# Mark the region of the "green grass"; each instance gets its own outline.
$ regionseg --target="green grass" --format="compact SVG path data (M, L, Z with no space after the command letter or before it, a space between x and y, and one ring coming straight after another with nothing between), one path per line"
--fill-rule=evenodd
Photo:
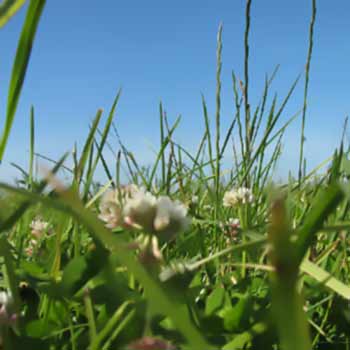
M260 101L255 107L249 101L249 38L252 1L246 3L246 24L244 34L244 80L232 72L232 92L235 114L226 131L221 124L221 95L222 39L223 25L218 26L215 113L212 119L208 112L208 99L202 95L204 132L194 153L175 140L181 117L171 124L165 113L163 103L159 104L159 148L151 165L145 166L123 144L113 119L122 93L119 89L107 115L98 109L80 153L77 148L57 161L48 158L35 148L35 107L30 110L30 150L28 170L14 163L22 176L16 185L0 184L0 337L3 349L91 350L104 349L285 349L350 349L349 331L350 267L348 240L350 221L348 180L350 176L349 150L342 139L332 157L313 170L306 172L304 154L305 121L317 1L313 0L305 75L296 79L283 99L271 94L271 87L278 72L278 67L266 78ZM7 115L0 145L0 160L4 154L14 118L36 30L45 1L30 1L15 60L8 95ZM274 171L282 153L283 137L289 126L300 116L302 121L298 178L290 177L283 185L272 182ZM297 88L300 78L304 78L304 101L299 113L285 117L285 108ZM0 9L0 25L8 20L23 2L7 1ZM38 175L35 164L44 158L52 163L52 169ZM104 185L96 181L98 168L102 170L108 180ZM223 159L232 149L233 166L227 168ZM120 148L115 152L109 143L116 137ZM115 162L106 162L107 151L114 154ZM150 193L132 192L132 184ZM63 183L59 178L63 171L67 174Z

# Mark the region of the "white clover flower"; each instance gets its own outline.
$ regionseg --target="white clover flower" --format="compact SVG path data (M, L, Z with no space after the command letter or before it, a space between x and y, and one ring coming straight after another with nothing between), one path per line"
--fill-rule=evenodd
M138 192L142 192L142 189L139 189L134 183L129 185L123 186L119 189L106 191L102 198L99 209L100 209L99 219L105 222L105 226L110 229L113 229L124 224L123 213L123 207L126 201L134 197Z
M45 233L46 229L47 230L49 223L45 221L40 218L37 218L33 220L30 225L31 230L31 234L38 239L42 237Z
M118 197L118 192L114 191L109 191L104 194L99 207L100 211L98 218L104 222L106 227L110 229L113 229L122 224L122 209Z
M238 206L238 205L251 203L254 201L254 197L252 193L252 190L244 187L240 187L240 188L230 190L230 191L225 192L223 199L223 203L224 207L231 207Z
M187 209L183 204L178 201L172 201L169 197L161 196L158 199L149 192L140 192L133 198L127 201L124 210L126 223L137 228L141 228L147 232L147 233L154 234L163 239L169 240L178 233L186 229L189 223L189 219L186 217L187 213Z
M157 201L156 197L149 192L141 192L136 193L133 198L127 200L124 208L125 222L129 225L133 226L137 228L142 228L148 232L153 232L153 226L154 218L156 214L157 206Z
M178 233L186 230L190 222L187 216L187 209L181 202L177 201L173 201L168 197L162 196L158 198L157 207L157 211L156 216L154 220L154 227L158 235L169 239L174 236Z

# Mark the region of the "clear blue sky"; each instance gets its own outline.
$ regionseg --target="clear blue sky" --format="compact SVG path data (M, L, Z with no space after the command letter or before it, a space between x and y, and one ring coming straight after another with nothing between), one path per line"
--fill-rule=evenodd
M107 112L119 87L124 88L116 119L122 137L126 144L138 157L146 162L151 159L150 144L157 145L158 133L158 104L161 99L169 116L173 121L178 114L182 115L182 123L176 138L192 148L196 145L203 130L200 92L205 95L212 117L215 106L216 35L219 23L223 21L223 102L222 115L224 127L228 125L233 115L231 72L232 68L242 77L243 63L244 0L136 1L48 0L38 30L24 87L4 163L1 165L0 178L7 178L17 173L8 164L13 161L25 166L28 159L29 123L29 112L31 104L35 105L37 133L36 150L55 159L71 148L75 141L81 142L87 133L89 124L100 106ZM346 0L331 1L319 0L311 74L307 131L306 155L311 167L329 156L339 140L344 117L350 112L349 86L350 78L349 60L350 52L350 2ZM306 59L311 0L253 0L251 31L251 95L253 102L261 95L265 72L271 72L276 64L282 65L273 88L282 97L298 74L303 71ZM0 119L3 124L6 104L6 94L13 58L26 9L24 8L0 33ZM286 169L297 167L300 119L289 130L285 143L285 155L280 164L280 172L285 173ZM303 80L283 117L285 121L302 106ZM117 145L116 140L111 139L112 144Z

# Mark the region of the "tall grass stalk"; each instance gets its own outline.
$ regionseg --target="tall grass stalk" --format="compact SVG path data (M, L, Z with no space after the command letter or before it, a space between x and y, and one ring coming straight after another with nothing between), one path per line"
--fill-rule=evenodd
M305 70L304 94L303 108L302 115L301 133L300 144L300 148L299 167L298 176L299 184L303 176L305 176L305 173L303 173L304 154L305 134L305 127L307 107L308 90L309 86L309 80L310 68L312 56L313 47L314 29L316 18L317 9L316 4L316 0L312 0L312 12L310 24L309 29L309 42L307 58Z
M249 164L250 160L251 144L251 134L250 115L249 92L249 31L250 33L251 8L252 0L246 0L246 10L245 17L246 23L244 35L244 97L245 119L245 148L246 152L244 156L246 162ZM250 180L248 175L245 180L246 187L250 187Z

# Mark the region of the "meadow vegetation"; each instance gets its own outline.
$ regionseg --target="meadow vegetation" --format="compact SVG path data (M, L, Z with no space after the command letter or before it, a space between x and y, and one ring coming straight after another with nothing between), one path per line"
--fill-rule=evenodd
M310 171L306 171L304 152L305 128L310 68L317 1L313 0L305 72L296 79L285 96L272 95L271 90L278 68L267 77L260 101L255 107L249 103L249 41L251 0L246 0L244 75L241 79L232 72L232 92L235 114L227 131L221 127L222 25L217 35L216 110L213 119L208 113L206 98L202 98L204 132L194 153L175 140L180 117L173 123L165 116L163 104L159 104L159 148L152 165L143 164L130 152L119 137L114 117L121 94L119 90L106 116L98 110L81 149L65 154L58 160L48 159L35 148L35 108L30 111L30 156L27 170L16 164L21 176L16 185L0 184L0 325L1 345L3 349L94 350L128 349L133 350L192 349L272 349L297 350L350 348L349 269L350 192L348 186L350 163L343 136L331 159ZM45 0L30 0L9 85L6 119L0 144L0 160L3 158L24 79L36 30ZM283 137L291 122L301 122L300 157L297 176L291 176L281 185L272 181L275 168L282 152ZM296 88L304 90L301 112L282 122L286 107ZM4 24L25 1L9 1L2 3L0 24ZM36 174L34 164L44 158L52 163L52 168ZM99 166L108 180L104 185L94 179ZM228 153L232 155L232 166L227 168L222 159ZM111 137L117 138L120 147L115 151L110 144ZM106 161L106 152L112 152L116 159L113 163ZM65 180L59 180L64 172Z

